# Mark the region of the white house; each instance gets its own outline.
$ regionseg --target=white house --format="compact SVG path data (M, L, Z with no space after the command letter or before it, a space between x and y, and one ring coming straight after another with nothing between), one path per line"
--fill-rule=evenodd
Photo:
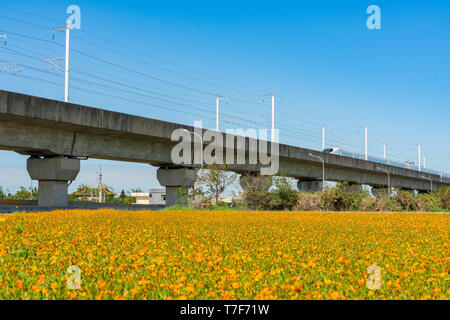
M136 204L151 205L165 205L166 203L166 194L165 189L150 189L149 192L145 193L132 193L131 196L136 198Z

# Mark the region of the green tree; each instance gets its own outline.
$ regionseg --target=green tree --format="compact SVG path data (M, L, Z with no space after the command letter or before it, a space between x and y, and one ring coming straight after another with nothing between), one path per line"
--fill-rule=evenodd
M33 192L29 190L28 190L24 187L20 187L20 188L14 195L10 195L7 197L11 199L22 200L29 200L33 199ZM35 195L37 196L37 191L35 191Z
M118 198L119 201L124 201L127 196L124 190L122 188L122 190Z
M82 184L78 186L76 192L82 191L87 188L87 186L83 184Z
M207 167L199 172L197 179L197 183L199 183L206 197L212 198L215 202L215 204L218 204L220 197L227 187L235 183L237 177L235 173L231 173L226 171L228 167L227 165L212 164Z

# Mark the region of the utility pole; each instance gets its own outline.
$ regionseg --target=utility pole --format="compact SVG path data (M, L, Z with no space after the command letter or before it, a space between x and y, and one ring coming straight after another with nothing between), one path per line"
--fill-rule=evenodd
M275 138L274 139L275 135L275 93L273 92L269 95L262 96L265 97L270 96L272 101L272 113L271 130L271 141L274 142Z
M420 173L421 170L421 146L422 145L418 144L418 169Z
M322 128L322 152L325 148L325 132L326 130L330 130L330 129L325 127L324 125Z
M65 102L69 102L69 76L70 56L70 27L69 23L67 23L66 28L66 39L65 58Z
M216 100L216 131L219 131L219 124L220 114L219 109L220 101L227 101L228 99L220 97L220 95L217 95Z
M102 176L101 165L99 165L99 174L98 178L99 192L99 198L98 202L101 203L103 202L103 193Z
M219 107L220 97L221 96L217 95L216 102L216 131L219 131Z
M272 92L271 94L272 98L272 126L271 137L271 141L274 142L275 132L275 93Z
M71 28L69 23L68 21L65 27L61 27L53 28L53 38L54 40L54 35L56 30L65 30L66 32L66 38L65 57L65 67L66 68L62 69L65 73L65 102L69 102L69 82L70 60L70 32ZM57 67L60 69L62 68ZM50 59L45 59L48 60ZM57 59L60 60L62 59ZM46 61L49 62L51 61Z
M367 162L368 158L368 129L367 125L364 126L365 130L365 159Z
M325 148L325 127L323 127L322 130L322 152Z

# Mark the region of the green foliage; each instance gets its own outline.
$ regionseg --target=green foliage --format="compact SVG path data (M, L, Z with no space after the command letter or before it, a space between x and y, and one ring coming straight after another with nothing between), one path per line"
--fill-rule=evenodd
M400 205L401 206L401 210L406 211L413 211L417 210L417 205L414 197L412 193L411 192L399 190L394 198Z
M432 194L421 194L416 197L417 210L419 211L426 212L439 212L443 211L443 210L440 205L441 205L439 199L436 195Z
M292 185L286 177L277 177L274 181L275 190L273 192L273 200L277 202L278 210L291 210L297 205L298 197L298 192Z
M0 187L0 199L5 199L7 196L7 194L5 194L2 187Z
M197 179L197 183L201 185L200 189L196 189L204 191L202 195L208 199L213 199L216 204L219 202L220 197L227 187L231 185L235 182L237 177L235 173L231 173L226 171L228 167L225 165L216 164L214 163L199 172Z
M450 211L450 187L448 186L444 186L442 187L436 191L436 195L440 204L440 205L443 210Z
M187 207L180 205L176 204L176 205L163 209L163 211L192 211L196 210L195 208L191 207Z
M322 204L322 200L321 193L315 192L317 193L307 192L299 192L297 198L297 202L295 208L296 211L320 211L323 209Z
M275 188L271 191L263 190L258 190L253 186L248 187L244 192L244 200L247 204L248 209L253 210L293 210L297 206L298 198L298 192L290 183L286 177L277 177L274 181L273 185Z
M24 187L20 187L20 189L14 194L7 193L9 194L4 193L2 189L0 187L0 199L4 199L25 200L37 200L38 192L37 188L31 188L27 189Z
M244 190L244 201L246 202L248 210L272 210L271 206L270 205L271 200L270 202L271 195L269 191L263 190L258 190L254 187L252 186Z
M358 201L357 205L358 211L378 211L378 208L380 200L374 197L367 196L363 196L358 199ZM387 205L386 208L387 210Z
M349 211L352 207L352 195L345 193L339 186L334 188L328 189L323 192L321 196L322 204L323 209L327 211Z
M77 188L76 192L82 191L87 188L87 186L83 184L80 184Z
M217 204L212 204L205 207L204 208L208 210L215 211L239 211L246 210L247 208L246 204L243 202L240 202L234 201L230 203L220 202Z
M178 199L176 202L175 206L180 207L186 207L188 206L188 202L189 188L185 186L181 187L179 187L176 191L176 198Z

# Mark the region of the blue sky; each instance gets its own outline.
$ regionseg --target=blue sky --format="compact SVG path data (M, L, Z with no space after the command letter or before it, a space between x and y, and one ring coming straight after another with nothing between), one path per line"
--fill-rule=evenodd
M0 88L56 99L63 100L63 80L61 71L41 72L42 59L64 57L64 33L56 33L53 44L51 28L64 25L67 5L75 4L81 7L82 30L72 30L71 78L71 101L78 103L192 125L194 120L203 120L205 127L213 128L215 124L215 93L229 98L228 104L223 104L222 128L268 128L270 105L267 99L262 103L261 96L274 91L276 95L276 125L280 130L280 142L315 149L321 149L321 126L327 126L327 144L363 152L363 124L369 126L369 154L383 156L383 143L388 144L388 158L417 161L417 144L421 143L428 167L450 172L450 110L450 1L148 1L18 1L0 5L0 32L8 35L7 50L0 48L0 61L18 61L24 65L24 71L17 75L0 75ZM138 187L145 189L158 186L154 168L146 165L92 160L82 162L82 170L74 184L95 184L98 165L102 165L105 181L117 190ZM0 152L0 185L11 190L30 184L25 168L26 157L9 152ZM374 4L381 8L381 30L370 30L366 27L367 7Z

